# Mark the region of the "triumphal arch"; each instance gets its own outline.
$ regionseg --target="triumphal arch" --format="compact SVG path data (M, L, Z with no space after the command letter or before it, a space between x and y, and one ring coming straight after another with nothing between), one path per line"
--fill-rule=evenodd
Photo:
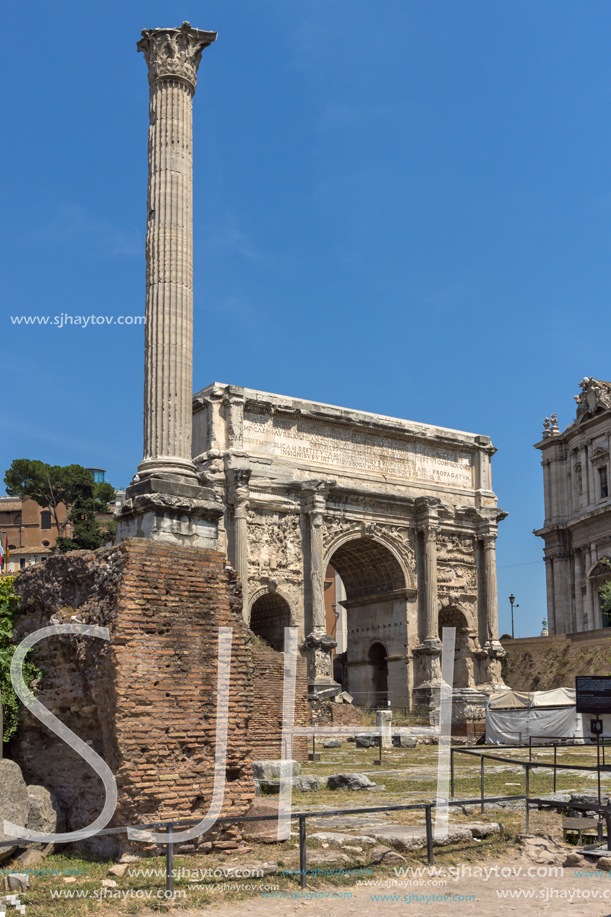
M228 385L214 383L193 396L193 460L202 481L214 489L225 510L219 521L219 547L242 576L243 613L253 632L281 652L285 625L298 626L302 651L308 656L309 692L326 698L344 689L357 698L382 688L395 707L435 706L440 680L441 631L444 626L456 626L454 686L467 707L501 681L500 662L503 651L498 639L495 545L498 523L505 516L491 488L490 462L495 450L488 437ZM330 629L324 599L331 569L343 586L337 605L345 616L346 644L341 667L337 666L336 640Z

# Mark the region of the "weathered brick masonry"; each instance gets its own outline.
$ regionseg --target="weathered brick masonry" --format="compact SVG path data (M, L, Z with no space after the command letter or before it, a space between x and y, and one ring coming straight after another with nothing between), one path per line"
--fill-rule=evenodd
M283 687L284 656L265 644L255 642L253 649L254 661L254 676L253 687L254 695L253 712L249 731L253 747L253 760L280 759L281 753ZM295 698L295 725L310 726L310 706L306 696L308 691L306 661L303 657L298 656ZM293 748L293 759L303 762L307 762L307 737L295 737Z
M233 629L227 772L223 815L245 813L255 793L252 778L252 737L249 731L253 700L253 665L251 635L241 617L239 581L222 554L210 550L175 547L140 539L130 539L113 548L52 557L43 564L22 573L15 585L23 600L17 631L19 638L48 623L80 622L110 627L111 644L93 638L52 637L40 645L39 664L46 671L38 698L104 758L116 775L119 797L114 824L134 824L169 817L203 817L212 796L214 762L218 628L226 625ZM25 711L20 733L10 752L31 778L55 790L66 809L71 830L88 823L100 812L103 796L101 782L84 761Z

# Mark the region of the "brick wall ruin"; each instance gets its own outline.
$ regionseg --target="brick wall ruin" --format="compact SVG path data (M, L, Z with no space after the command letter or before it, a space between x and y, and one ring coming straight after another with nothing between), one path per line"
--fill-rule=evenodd
M281 753L283 684L284 656L264 643L255 643L253 650L254 661L253 698L253 711L249 732L253 747L253 760L280 759ZM307 700L307 681L306 660L298 655L295 699L295 725L310 726L310 706ZM306 762L308 753L307 737L295 737L293 747L293 759L302 762Z
M214 761L218 627L228 626L233 629L226 788L222 815L244 814L254 796L251 762L252 742L249 730L253 700L253 664L251 635L241 616L241 592L237 575L218 551L170 546L142 539L130 539L115 547L56 556L20 575L15 586L22 599L16 630L17 640L46 625L75 622L109 627L111 643L88 637L54 636L39 644L37 661L45 674L36 693L40 701L102 756L116 775L119 797L113 825L133 824L170 817L204 817L212 795ZM30 781L43 784L56 793L68 816L69 830L91 823L103 805L102 783L81 757L45 729L28 711L23 711L19 734L9 750Z

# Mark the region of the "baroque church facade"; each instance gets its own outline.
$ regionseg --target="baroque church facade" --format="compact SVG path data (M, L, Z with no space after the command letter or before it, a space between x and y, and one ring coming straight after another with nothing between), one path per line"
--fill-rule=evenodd
M611 626L611 616L601 608L600 588L611 574L611 526L611 507L609 473L609 457L611 449L611 382L586 377L580 384L581 393L576 397L577 409L575 420L561 432L555 413L545 419L542 440L534 445L540 451L543 470L545 514L544 526L534 532L543 539L546 570L548 627L550 634L583 632Z

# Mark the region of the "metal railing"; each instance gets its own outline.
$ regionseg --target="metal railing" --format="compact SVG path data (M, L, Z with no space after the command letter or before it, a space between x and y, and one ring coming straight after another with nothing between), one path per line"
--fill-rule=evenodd
M597 783L598 807L602 809L601 794L601 772L611 771L611 765L606 765L604 759L604 743L596 736L597 761L596 765L573 765L557 762L557 748L593 747L594 741L588 746L577 746L573 743L569 744L562 744L567 737L560 737L552 742L537 744L538 748L553 747L554 751L554 762L532 762L532 741L527 744L502 746L506 748L529 749L529 757L527 761L473 749L450 747L450 797L454 798L455 786L455 765L454 758L456 754L461 754L475 756L480 758L480 797L481 811L483 815L485 804L484 781L484 768L486 759L523 767L525 771L525 797L527 801L526 805L525 828L527 834L529 829L530 773L532 769L541 768L553 768L553 792L556 792L558 766L563 770L588 771L597 772ZM600 755L601 747L603 751L603 760L601 764ZM531 738L546 738L535 736Z
M306 822L307 818L320 818L359 814L370 814L389 811L424 810L427 860L429 866L434 865L432 811L437 805L437 801L433 802L336 809L323 811L292 813L289 819L298 821L299 849L299 875L301 888L307 888L307 842ZM185 828L198 823L198 819L193 819L126 826L101 830L94 836L118 835L134 828L140 830L165 829L167 833L167 841L161 845L166 847L166 890L172 897L174 893L174 844L172 840L175 828ZM234 824L262 821L278 821L278 814L253 816L235 816L216 819L215 825ZM9 846L27 846L36 842L26 838L12 838L8 841L0 841L0 849ZM485 802L490 803L526 799L524 795L486 797ZM447 800L449 806L462 806L477 803L478 798L457 800Z

